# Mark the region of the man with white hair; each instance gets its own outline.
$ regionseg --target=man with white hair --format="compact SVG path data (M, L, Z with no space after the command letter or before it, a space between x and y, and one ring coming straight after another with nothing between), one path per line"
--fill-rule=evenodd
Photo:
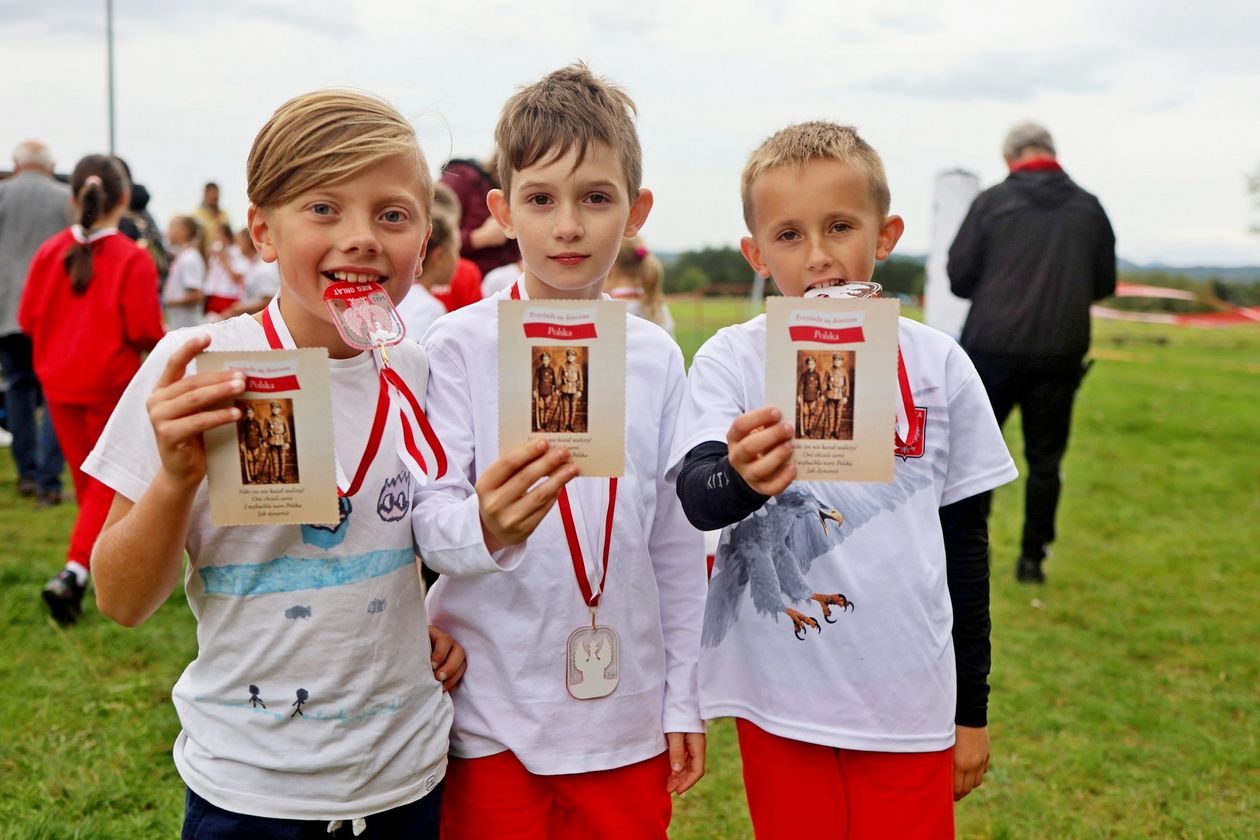
M70 189L53 178L53 162L47 146L31 139L18 145L13 154L15 175L0 182L0 365L8 385L5 400L7 423L12 436L12 454L18 474L18 490L22 496L34 496L40 506L60 503L63 459L47 412L37 423L37 409L43 398L33 369L31 342L18 328L17 313L32 256L45 240L64 229L71 220Z
M1099 200L1075 184L1057 162L1053 138L1043 126L1028 122L1012 127L1002 149L1010 174L1004 181L980 194L973 203L950 249L948 267L953 294L973 301L960 340L978 370L1000 425L1016 404L1020 405L1028 470L1021 554L1016 567L1017 580L1028 583L1043 583L1042 563L1055 536L1055 515L1061 488L1060 464L1067 447L1074 396L1086 367L1084 360L1090 344L1090 302L1114 294L1116 279L1115 236Z

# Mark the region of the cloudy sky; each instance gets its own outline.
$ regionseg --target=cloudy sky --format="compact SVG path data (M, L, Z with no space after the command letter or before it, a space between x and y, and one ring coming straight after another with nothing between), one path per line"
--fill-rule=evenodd
M322 86L352 86L382 94L414 120L431 161L488 154L499 105L515 88L577 58L628 89L639 105L646 180L658 199L644 235L662 251L734 243L742 233L737 177L748 152L767 135L790 122L821 117L855 124L881 153L889 170L894 207L908 222L900 250L923 254L931 238L933 184L937 173L961 166L989 186L1005 176L999 152L1003 132L1015 121L1036 118L1054 131L1062 164L1077 181L1100 197L1117 230L1119 255L1132 261L1177 264L1260 264L1260 238L1247 232L1257 218L1245 190L1245 176L1260 165L1260 4L1252 0L1202 0L1196 3L1067 0L1041 5L978 0L972 2L707 0L621 3L388 0L115 0L117 148L154 195L151 208L160 220L196 206L205 179L222 183L225 205L237 223L244 219L244 163L253 136L274 108L291 95ZM28 136L47 141L65 171L81 156L108 146L104 0L0 0L0 155Z

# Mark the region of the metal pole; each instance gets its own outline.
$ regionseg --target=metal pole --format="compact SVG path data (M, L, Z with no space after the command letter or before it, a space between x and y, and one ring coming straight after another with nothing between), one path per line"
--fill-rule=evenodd
M115 104L114 81L113 14L113 0L106 0L107 50L108 117L109 139L109 152L111 156L115 154Z

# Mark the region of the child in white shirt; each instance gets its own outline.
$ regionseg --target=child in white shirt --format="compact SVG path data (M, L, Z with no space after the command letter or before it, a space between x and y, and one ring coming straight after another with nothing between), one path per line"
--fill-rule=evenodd
M939 838L953 835L953 803L980 783L988 764L987 706L989 661L988 562L984 493L1017 475L974 367L952 338L903 317L899 326L901 394L912 396L897 444L892 483L795 482L790 419L765 404L766 322L764 315L717 332L694 358L671 463L681 467L677 483L689 519L700 529L723 528L707 599L700 675L703 716L737 718L747 798L758 839L817 834L850 838ZM890 214L887 180L878 154L849 127L814 121L776 133L751 155L742 179L743 211L751 234L740 243L750 265L789 298L849 284L869 287L875 263L888 257L904 229L901 218Z
M384 375L378 356L345 343L322 299L329 284L372 279L396 302L410 287L427 243L432 183L413 129L392 106L368 94L331 90L299 96L280 107L257 136L248 164L249 227L261 257L279 264L282 294L259 316L241 315L198 330L168 333L133 381L85 468L118 493L94 553L98 605L103 613L128 627L141 623L163 603L180 581L183 553L189 552L184 588L198 623L198 653L172 691L182 727L173 756L188 789L184 836L290 837L335 832L372 837L437 837L438 801L445 770L451 702L444 690L462 671L462 654L439 634L431 651L415 554L416 524L409 512L417 480L396 452L399 424L391 419L375 450L368 444ZM242 419L239 407L221 407L245 388L240 371L198 373L190 366L201 351L296 347L328 348L335 451L355 482L340 493L340 521L335 525L211 526L202 432ZM502 568L486 551L482 522L502 527L474 501L448 510L446 547L425 560L446 575L485 573ZM423 395L429 364L420 345L404 341L389 350L389 364L407 388ZM564 453L521 453L515 463L555 463ZM531 485L546 471L541 464L521 479ZM540 491L558 493L559 478Z
M644 320L626 316L626 473L614 484L600 477L571 482L566 497L585 525L565 524L563 514L536 518L537 529L522 546L504 552L528 557L518 572L491 581L440 579L429 596L430 615L469 650L470 668L457 696L448 791L442 820L445 836L457 838L665 838L671 811L669 793L686 791L703 773L704 737L697 706L695 672L704 586L702 537L687 524L664 470L684 381L681 352L664 330ZM578 65L559 70L514 95L503 108L496 134L502 189L489 193L492 214L521 248L525 275L506 291L440 318L423 339L434 365L428 395L431 412L459 484L445 478L423 492L416 514L422 525L421 553L443 547L446 511L484 481L498 452L498 303L510 297L597 299L623 238L635 234L651 210L652 193L640 188L641 156L629 96ZM607 696L578 700L566 689L567 637L593 620L574 565L606 550L606 579L598 604L598 620L620 636L620 682Z
M203 251L202 231L194 218L181 215L173 217L168 228L167 239L176 253L170 265L162 296L163 309L167 328L171 330L197 325L202 321L206 267Z

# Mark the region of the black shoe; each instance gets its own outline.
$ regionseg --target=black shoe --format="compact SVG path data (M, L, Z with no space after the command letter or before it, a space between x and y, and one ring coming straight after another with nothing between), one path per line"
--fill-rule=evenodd
M1037 558L1027 557L1019 557L1016 570L1016 577L1018 581L1022 583L1041 584L1045 582L1045 577L1042 567L1042 560Z
M36 496L38 491L38 486L35 480L30 478L20 478L17 484L17 492L20 497L28 498Z
M52 490L40 490L36 495L35 503L37 507L42 508L54 507L60 505L63 500L62 491L54 489Z
M42 595L50 610L53 618L61 625L69 625L74 623L82 613L82 601L86 586L79 583L76 575L68 569L64 569L47 583L43 590Z

